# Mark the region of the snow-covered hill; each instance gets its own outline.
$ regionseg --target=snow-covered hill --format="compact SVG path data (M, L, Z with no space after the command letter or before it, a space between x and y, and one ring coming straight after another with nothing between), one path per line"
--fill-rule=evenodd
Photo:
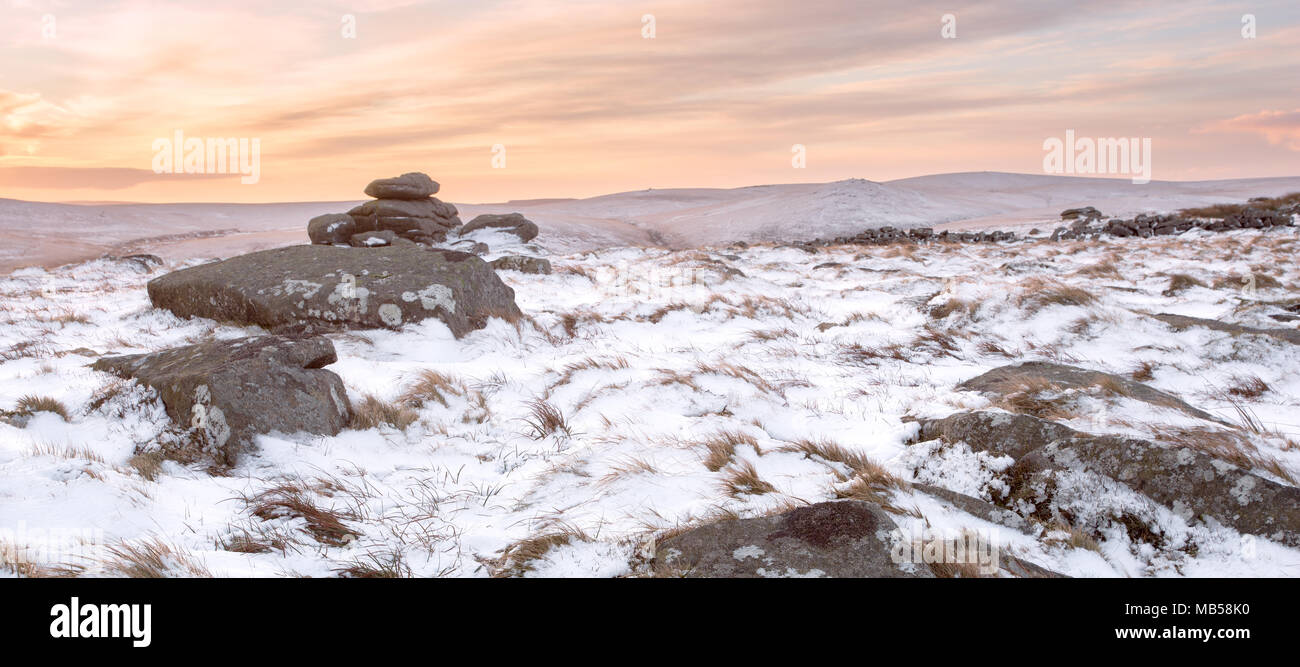
M981 172L937 175L880 183L857 179L826 183L768 185L726 189L649 189L588 198L459 205L463 221L483 213L521 212L544 230L539 242L550 251L563 253L632 245L662 245L685 248L743 240L749 242L807 240L849 235L870 227L888 226L1007 227L1054 224L1062 209L1091 204L1109 215L1129 216L1143 211L1161 211L1300 191L1300 177L1135 185L1127 180ZM29 265L50 266L93 258L126 246L171 258L218 257L306 241L306 220L323 213L345 211L356 202L265 204L163 204L67 205L0 200L0 273ZM205 232L219 236L198 241L192 237Z

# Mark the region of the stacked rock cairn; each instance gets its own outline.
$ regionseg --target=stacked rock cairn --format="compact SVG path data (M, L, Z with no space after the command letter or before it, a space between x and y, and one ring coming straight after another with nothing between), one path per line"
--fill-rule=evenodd
M370 247L410 244L430 245L444 241L448 233L462 226L456 207L433 196L439 191L439 184L423 173L412 172L393 178L378 179L372 182L363 191L374 199L352 209L345 214L328 214L315 217L308 222L308 234L313 244Z

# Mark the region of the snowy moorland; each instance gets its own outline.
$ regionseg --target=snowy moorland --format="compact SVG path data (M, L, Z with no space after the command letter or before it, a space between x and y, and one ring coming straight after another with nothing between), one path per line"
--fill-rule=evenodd
M624 248L553 257L551 276L501 271L527 318L516 324L498 320L457 340L437 318L400 329L330 334L358 420L337 436L259 436L259 450L228 470L162 460L151 447L170 427L160 402L147 390L86 366L96 358L263 333L150 308L145 282L197 259L148 272L133 263L99 260L52 270L22 269L0 280L0 472L0 547L7 556L3 576L97 575L238 576L639 576L653 573L646 560L656 539L703 522L771 513L818 501L866 494L886 501L900 529L997 534L1003 552L1070 576L1294 576L1300 574L1300 551L1156 508L1162 539L1149 541L1106 521L1008 531L913 487L928 484L991 500L1010 461L939 440L916 443L916 419L968 410L1024 408L955 387L988 370L1020 361L1047 360L1115 373L1171 393L1217 418L1211 421L1114 393L1079 391L1052 397L1052 418L1079 430L1189 443L1231 443L1233 460L1272 480L1295 485L1300 468L1300 347L1274 338L1168 326L1148 313L1174 313L1267 328L1291 327L1300 290L1300 232L1293 228L1143 239L956 245L833 246L812 251L770 244L683 250ZM1143 500L1118 484L1077 500L1079 514ZM521 251L492 238L495 251Z

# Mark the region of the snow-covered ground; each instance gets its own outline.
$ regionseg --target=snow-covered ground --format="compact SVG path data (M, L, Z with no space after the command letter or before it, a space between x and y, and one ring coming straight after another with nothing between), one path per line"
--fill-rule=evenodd
M85 367L98 355L145 352L205 340L263 333L152 310L143 287L150 277L127 264L96 261L54 270L24 269L0 279L0 410L12 410L24 395L51 396L67 407L68 419L42 411L21 427L0 423L0 541L31 548L38 566L70 562L112 575L131 547L167 545L159 566L174 575L319 576L380 571L419 575L482 576L509 570L534 575L639 575L649 541L665 531L729 513L752 515L832 498L848 484L845 465L796 451L800 443L838 444L904 478L986 497L1004 460L933 442L908 445L917 428L908 419L990 407L989 399L954 386L991 368L1024 360L1051 360L1123 374L1146 368L1150 383L1232 423L1241 422L1234 400L1265 428L1233 429L1252 444L1266 477L1300 476L1300 347L1265 337L1171 329L1143 312L1171 312L1267 327L1296 326L1268 317L1288 312L1268 303L1295 298L1300 285L1300 231L1293 229L1158 238L962 246L831 247L816 253L770 245L679 250L620 248L553 257L553 276L501 272L529 319L516 326L497 320L457 341L437 319L403 329L331 335L341 359L333 365L357 404L366 393L393 401L427 369L449 377L444 403L428 400L405 430L384 426L329 436L260 437L260 451L223 474L167 462L157 471L133 455L165 427L163 408L139 390L95 400L118 380ZM1033 536L994 526L916 491L895 492L899 527L996 533L1009 553L1073 576L1294 576L1300 573L1300 551L1259 539L1244 551L1242 537L1229 528L1189 525L1168 510L1159 516L1168 538L1162 546L1134 542L1120 529L1077 540L1058 530ZM1083 431L1151 434L1223 427L1124 398L1080 396L1065 422ZM538 400L562 412L566 429L534 428ZM1083 289L1095 302L1061 306L1050 297L1062 285ZM1091 506L1130 502L1119 487L1080 502ZM747 466L767 485L738 490L735 483ZM1245 398L1230 394L1256 377L1267 389ZM527 539L561 534L548 551ZM1196 280L1166 294L1175 273ZM1254 292L1241 280L1256 275Z

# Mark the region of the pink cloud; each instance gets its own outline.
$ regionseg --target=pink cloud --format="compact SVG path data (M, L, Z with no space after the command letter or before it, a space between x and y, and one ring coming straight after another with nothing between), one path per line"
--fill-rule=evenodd
M1265 110L1257 113L1240 115L1229 119L1217 121L1204 127L1202 131L1221 132L1236 132L1253 133L1263 136L1270 144L1283 145L1290 150L1300 151L1300 108L1291 111L1273 110Z

